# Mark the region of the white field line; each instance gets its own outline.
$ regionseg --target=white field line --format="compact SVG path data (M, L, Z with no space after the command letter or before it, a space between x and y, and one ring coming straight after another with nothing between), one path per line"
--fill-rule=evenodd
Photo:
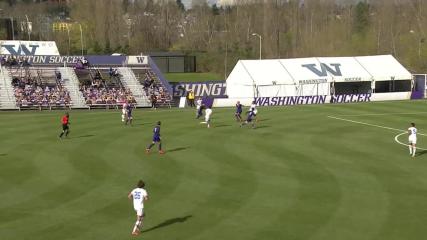
M382 113L364 114L358 114L340 115L335 115L337 116L344 117L348 117L369 116L378 116L395 115L414 115L423 114L427 114L427 112L403 112L399 113Z
M397 135L396 134L395 138L394 138L397 143L401 145L406 146L407 146L408 148L409 144L406 144L399 141L398 138L402 135L407 133L401 133ZM427 149L419 147L417 147L417 149L426 150L427 150Z
M374 127L385 129L396 131L403 132L407 133L406 132L406 131L400 129L388 127L374 124L367 123L353 120L337 117L332 116L328 116L328 118L330 118L338 120L345 121L358 124Z
M343 121L359 124L368 126L380 128L395 131L397 131L402 132L397 135L396 135L394 139L396 143L397 143L404 146L408 146L410 145L400 142L398 138L403 135L408 133L404 130L398 129L396 128L388 127L380 125L372 124L359 121L352 120L338 117L330 116L327 117L330 118ZM417 147L417 149L426 150L425 148ZM425 136L427 136L427 135L419 133L418 134L418 135Z

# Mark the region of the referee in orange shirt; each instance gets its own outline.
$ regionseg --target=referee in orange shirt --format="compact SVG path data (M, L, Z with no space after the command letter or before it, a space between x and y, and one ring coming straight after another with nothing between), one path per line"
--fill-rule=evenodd
M67 137L70 131L69 128L69 113L67 112L62 118L61 120L62 124L63 131L62 132L59 136L59 137L61 140L65 132L65 136Z

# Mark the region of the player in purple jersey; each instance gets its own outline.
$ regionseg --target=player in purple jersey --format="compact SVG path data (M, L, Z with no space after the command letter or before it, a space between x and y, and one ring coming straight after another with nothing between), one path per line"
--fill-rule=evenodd
M125 124L126 126L129 122L130 125L132 125L133 117L132 118L133 105L130 103L128 103L126 107L126 119Z
M161 122L159 121L158 120L157 124L153 130L153 136L152 143L146 148L146 152L148 153L150 152L152 147L157 143L158 143L159 154L164 154L164 151L162 150L162 146L160 134L160 128Z
M236 121L241 122L242 120L241 113L242 115L242 109L243 105L239 103L241 102L239 100L236 104L236 110L235 115Z
M245 122L242 122L240 126L242 127L244 125L251 123L253 129L254 127L255 129L255 120L254 122L256 115L255 111L251 110L249 111L248 112L247 118Z

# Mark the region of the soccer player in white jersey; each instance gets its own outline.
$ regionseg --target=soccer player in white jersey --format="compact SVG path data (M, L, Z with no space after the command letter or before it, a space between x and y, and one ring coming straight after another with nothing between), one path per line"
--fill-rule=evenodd
M196 118L198 118L202 116L202 110L203 110L202 106L203 102L201 98L198 98L196 102L196 106L197 110L196 114Z
M257 115L256 103L257 102L253 101L248 112L252 112L253 116L253 119L254 117L256 121L257 119L256 117Z
M124 102L122 108L122 122L126 122L124 121L127 120L127 102Z
M137 188L133 189L128 195L128 199L133 199L133 205L137 215L137 220L133 229L132 234L133 235L139 235L140 231L140 229L143 225L144 211L144 201L148 200L148 194L146 190L144 189L145 185L145 183L141 180L139 180L137 184Z
M207 124L207 128L210 128L210 118L212 114L212 110L209 106L205 111L205 121Z
M415 127L415 123L411 123L411 127L408 128L408 132L409 136L408 138L409 142L409 150L411 156L412 154L412 157L415 157L416 149L417 135L417 129Z

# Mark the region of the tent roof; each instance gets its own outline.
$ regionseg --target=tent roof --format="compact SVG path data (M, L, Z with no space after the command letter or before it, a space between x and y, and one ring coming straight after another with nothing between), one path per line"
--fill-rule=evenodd
M227 85L263 85L286 84L309 84L319 82L350 82L369 81L402 80L408 80L412 79L411 73L407 70L391 55L381 55L377 56L347 57L330 57L308 58L282 59L256 60L241 60L238 62L227 80Z

